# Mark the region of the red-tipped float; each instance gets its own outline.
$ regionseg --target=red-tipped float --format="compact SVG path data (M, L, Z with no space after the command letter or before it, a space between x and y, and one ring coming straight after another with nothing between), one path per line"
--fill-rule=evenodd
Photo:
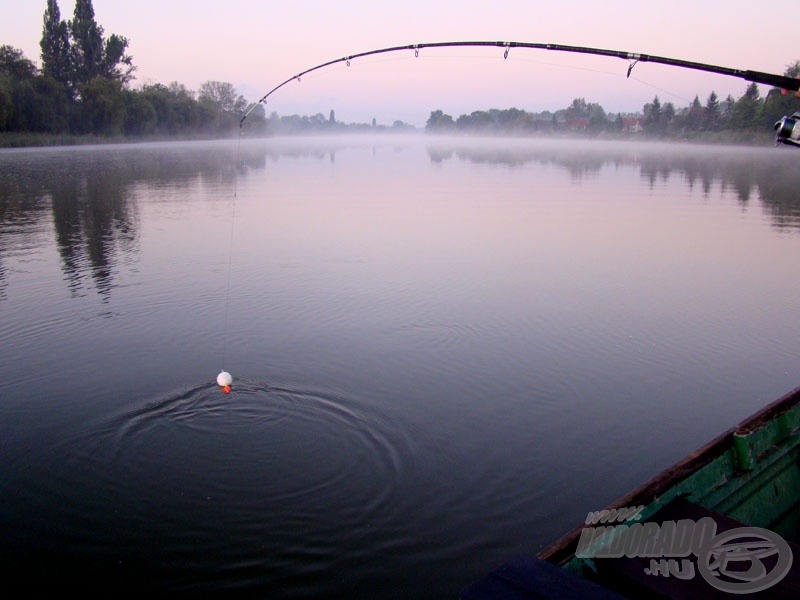
M231 392L232 378L231 374L223 370L218 375L216 380L218 385L222 388L223 392L227 394Z

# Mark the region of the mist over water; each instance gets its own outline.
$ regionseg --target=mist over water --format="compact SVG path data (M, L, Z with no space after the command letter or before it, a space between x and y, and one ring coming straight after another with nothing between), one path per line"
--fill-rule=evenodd
M282 597L456 597L459 590L514 554L537 552L600 508L800 383L800 282L795 261L800 249L800 155L788 149L562 141L407 138L309 138L0 151L0 553L5 581L49 592L73 586L106 592L239 591ZM233 392L225 396L213 382L222 367L234 374Z

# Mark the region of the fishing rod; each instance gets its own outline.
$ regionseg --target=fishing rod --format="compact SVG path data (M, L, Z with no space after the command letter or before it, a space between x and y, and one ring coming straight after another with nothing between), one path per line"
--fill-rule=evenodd
M752 82L771 86L796 92L800 91L800 79L758 71L737 69L667 57L605 49L557 44L525 42L479 41L448 41L440 42L413 44L370 50L328 61L305 70L287 79L270 90L244 114L240 122L240 128L249 114L260 103L266 104L267 98L284 86L293 81L300 81L302 77L309 73L344 61L349 67L352 60L368 56L394 52L413 51L418 58L420 50L427 48L460 47L496 47L504 49L504 58L507 59L511 48L521 48L596 55L614 57L628 60L627 78L629 77L635 65L640 62L649 62L736 77ZM776 142L794 145L800 147L800 111L790 117L786 116L775 123Z

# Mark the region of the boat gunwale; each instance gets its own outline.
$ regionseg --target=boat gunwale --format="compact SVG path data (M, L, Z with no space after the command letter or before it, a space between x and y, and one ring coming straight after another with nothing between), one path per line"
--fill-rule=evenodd
M800 404L800 387L797 387L732 427L631 491L609 505L604 510L645 505L649 505L663 495L696 472L728 452L734 445L734 436L748 435L760 429ZM543 550L538 553L538 557L561 566L573 559L581 533L586 525L581 523Z

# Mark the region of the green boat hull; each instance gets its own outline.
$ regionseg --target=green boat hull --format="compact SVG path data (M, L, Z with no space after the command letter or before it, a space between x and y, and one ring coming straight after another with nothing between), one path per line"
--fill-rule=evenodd
M727 597L760 587L757 576L750 584L737 573L722 584L726 563L708 549L680 554L669 536L657 533L649 537L644 532L660 531L681 522L689 527L711 526L708 541L744 536L744 530L766 533L766 540L756 540L767 546L776 540L779 548L758 565L751 561L754 571L766 565L758 575L765 581L756 597L800 598L800 387L759 411L609 506L593 515L535 557L518 557L464 590L461 597L466 600L489 598L577 598L595 594L600 589L616 598L648 597L659 598ZM742 555L724 554L731 548L724 548L721 557L750 564ZM575 586L596 586L574 593L564 594ZM768 576L762 572L780 569ZM637 538L629 531L637 527ZM705 580L697 574L703 569ZM754 544L752 536L745 541Z

